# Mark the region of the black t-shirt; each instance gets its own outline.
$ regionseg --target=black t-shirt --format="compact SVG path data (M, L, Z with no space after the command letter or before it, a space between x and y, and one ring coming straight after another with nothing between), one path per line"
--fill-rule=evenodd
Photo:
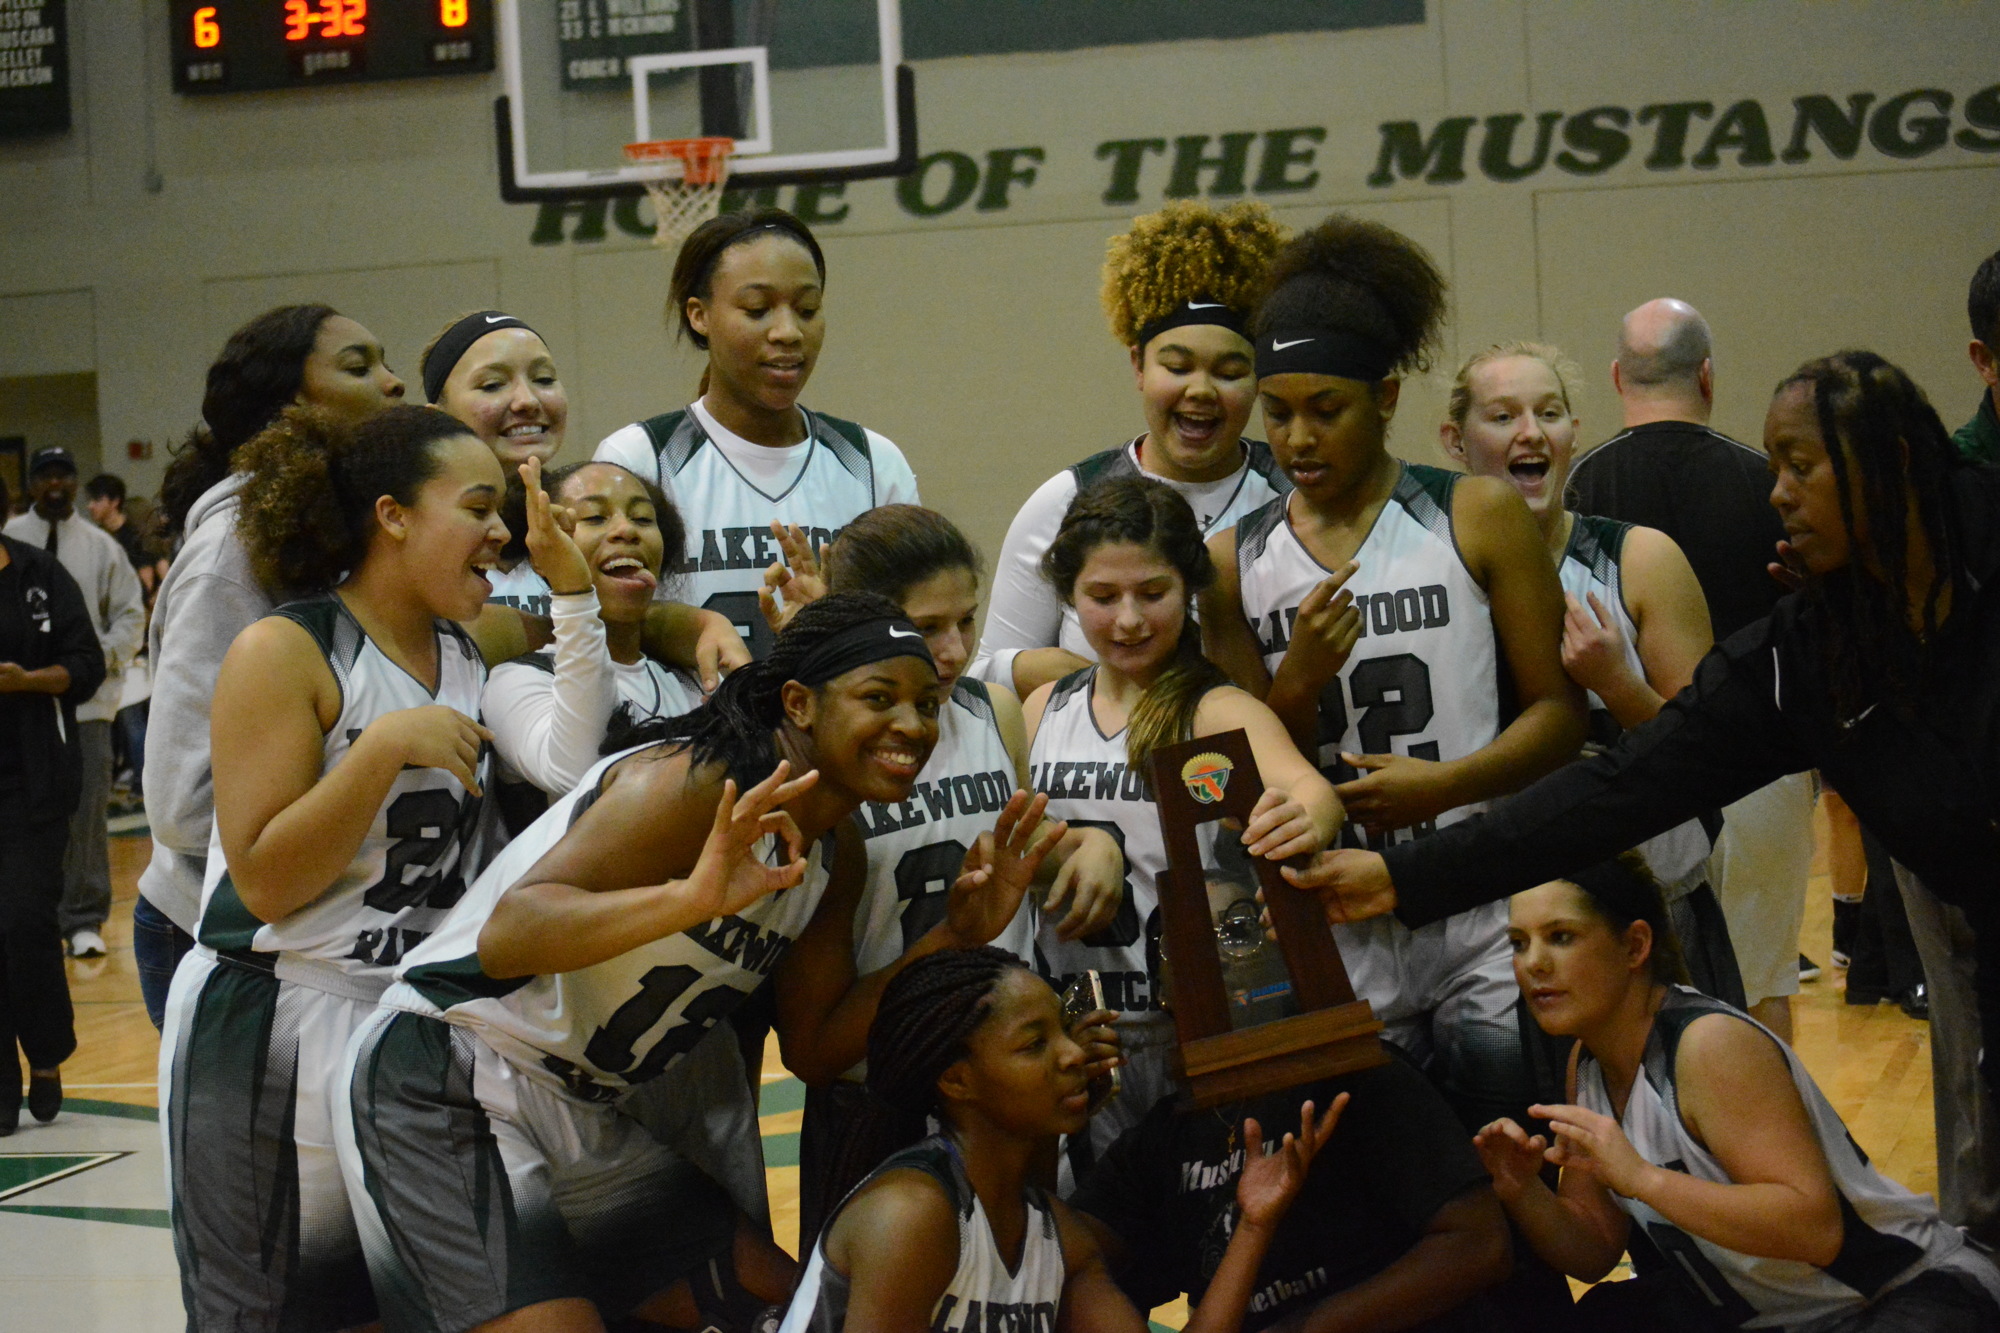
M1436 1088L1404 1061L1214 1109L1182 1112L1167 1098L1114 1143L1068 1203L1101 1219L1121 1238L1130 1261L1116 1276L1142 1310L1185 1294L1197 1304L1225 1253L1235 1220L1235 1190L1242 1163L1239 1126L1245 1116L1257 1118L1268 1146L1299 1129L1298 1106L1309 1097L1319 1112L1342 1090L1351 1093L1351 1101L1264 1257L1243 1329L1250 1333L1372 1277L1400 1257L1420 1238L1438 1209L1465 1190L1489 1180L1463 1126Z
M1602 516L1657 529L1673 539L1685 554L1705 595L1717 643L1769 614L1784 591L1766 570L1785 531L1769 501L1772 485L1765 454L1705 426L1686 422L1653 422L1630 428L1578 459L1569 482L1568 507L1579 513Z

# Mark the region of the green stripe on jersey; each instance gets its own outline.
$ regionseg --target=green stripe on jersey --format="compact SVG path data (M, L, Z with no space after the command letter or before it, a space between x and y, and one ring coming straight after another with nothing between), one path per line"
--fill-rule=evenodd
M505 979L491 978L484 971L475 953L439 963L421 965L406 972L403 978L442 1011L476 999L499 999L526 985L531 978L527 976Z
M266 923L252 913L243 903L235 889L230 875L225 871L198 923L197 935L201 943L218 950L248 950L253 948L255 935Z

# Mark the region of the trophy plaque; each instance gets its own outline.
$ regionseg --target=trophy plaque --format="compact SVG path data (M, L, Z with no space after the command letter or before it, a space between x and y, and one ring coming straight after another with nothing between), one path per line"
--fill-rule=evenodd
M1165 963L1172 976L1168 1004L1177 1025L1180 1063L1189 1102L1200 1109L1387 1062L1379 1037L1382 1026L1367 1003L1357 998L1320 903L1282 879L1276 863L1247 855L1236 832L1220 821L1246 825L1263 789L1246 732L1239 729L1156 750L1150 773L1167 851L1168 868L1157 877ZM1273 940L1260 919L1267 908Z

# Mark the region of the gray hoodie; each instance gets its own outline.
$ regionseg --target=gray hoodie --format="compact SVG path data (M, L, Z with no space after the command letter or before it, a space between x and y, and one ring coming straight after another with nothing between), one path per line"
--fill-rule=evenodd
M249 476L236 472L203 493L189 513L183 544L158 594L149 633L153 680L144 774L144 797L154 845L153 858L139 881L139 892L177 925L192 933L197 920L214 815L210 753L210 714L216 680L225 654L240 631L271 611L277 603L252 574L248 553L236 532L238 496Z

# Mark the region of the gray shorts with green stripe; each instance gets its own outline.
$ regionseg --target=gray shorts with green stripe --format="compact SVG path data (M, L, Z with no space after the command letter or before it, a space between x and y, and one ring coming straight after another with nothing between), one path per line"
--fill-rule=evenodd
M345 1078L350 1095L336 1112L339 1155L386 1328L395 1333L451 1333L541 1302L580 1297L592 1300L607 1319L622 1316L732 1245L736 1213L727 1195L712 1179L660 1143L615 1105L583 1103L525 1075L468 1029L424 1015L384 1008L361 1031L349 1047Z

